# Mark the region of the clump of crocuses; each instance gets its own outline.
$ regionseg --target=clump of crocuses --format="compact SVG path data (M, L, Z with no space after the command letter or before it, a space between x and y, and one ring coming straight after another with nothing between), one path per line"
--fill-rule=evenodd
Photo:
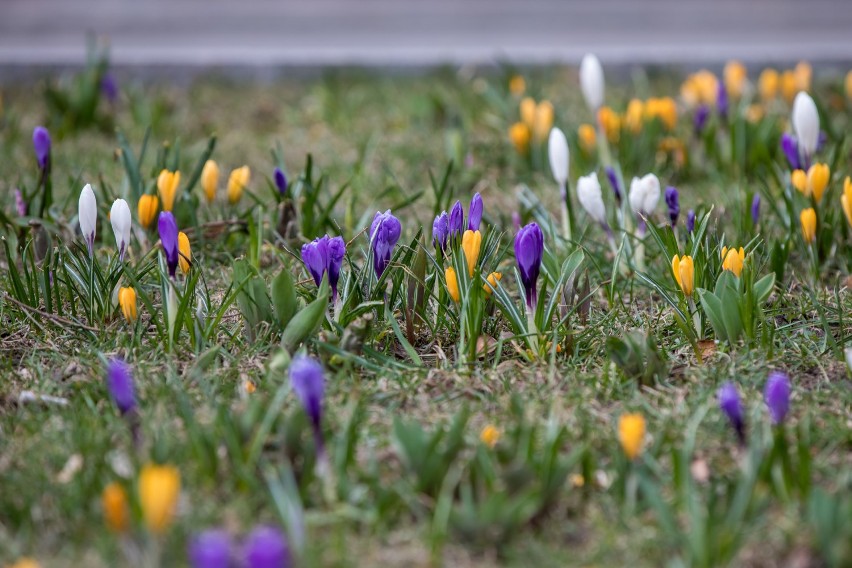
M332 291L333 302L337 303L338 293L338 282L346 248L346 244L342 237L330 237L326 235L302 246L302 259L312 276L317 286L321 284L324 275L327 274Z

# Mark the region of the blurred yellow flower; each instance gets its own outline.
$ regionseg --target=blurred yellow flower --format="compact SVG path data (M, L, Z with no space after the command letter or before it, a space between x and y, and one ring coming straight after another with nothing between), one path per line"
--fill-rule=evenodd
M543 101L538 104L535 111L534 128L533 130L535 138L540 141L548 137L549 134L554 122L554 106L548 101Z
M619 419L618 428L619 440L624 452L628 459L633 460L640 455L645 435L645 418L638 413L622 414Z
M203 167L200 180L202 188L204 192L208 202L214 202L220 173L217 163L213 160L207 160Z
M607 106L602 106L598 111L597 119L610 143L617 143L620 135L621 119L617 113Z
M157 181L157 187L163 211L172 211L180 179L180 171L172 172L165 169L160 172Z
M810 91L811 86L812 70L811 65L805 61L800 61L795 67L793 71L794 81L796 91Z
M739 249L723 247L721 252L721 256L723 260L722 266L723 270L731 271L735 276L740 277L743 268L745 256L744 249L742 246Z
M526 89L526 85L525 80L521 75L515 75L510 78L509 84L509 89L510 93L514 96L520 96L524 93Z
M456 273L453 267L447 267L445 270L445 278L448 292L453 301L457 303L460 301L460 295L458 281Z
M779 86L779 74L775 69L769 68L765 68L761 73L758 80L758 90L760 98L765 102L775 99L777 97Z
M675 255L672 260L672 269L676 280L684 295L688 297L692 295L694 291L694 263L691 256L685 255L682 257Z
M118 302L124 317L128 323L132 323L136 321L137 317L137 295L133 287L120 287L118 293Z
M782 96L788 103L792 103L793 100L798 91L796 87L796 79L793 70L785 70L780 77L780 88Z
M726 63L723 72L723 77L726 90L728 95L733 98L741 98L747 78L747 71L744 65L740 61L733 60Z
M230 174L228 184L228 199L231 204L236 204L240 199L243 191L248 185L250 178L250 171L249 167L245 165L234 170Z
M843 193L841 196L841 205L848 222L852 227L852 178L847 176L844 181Z
M40 564L35 560L31 558L25 557L20 559L16 562L8 566L8 568L40 568Z
M512 125L509 130L509 137L517 152L522 155L526 155L528 152L531 135L528 126L522 122L519 122Z
M681 87L681 96L688 107L692 107L702 104L711 106L715 104L719 86L718 81L715 75L709 71L702 70L687 77Z
M755 103L748 106L745 112L745 116L747 121L751 123L757 123L764 117L765 111L764 107L760 104Z
M634 135L641 131L643 125L644 105L642 101L638 99L631 99L628 104L625 114L624 120L627 127Z
M812 208L807 208L802 211L800 215L800 219L803 237L806 243L810 245L816 240L816 231L817 219L815 210Z
M142 469L139 478L139 498L145 524L152 533L163 533L171 523L175 510L180 491L180 473L174 466L149 464Z
M490 448L494 448L499 441L502 434L498 428L490 424L483 428L480 434L480 440L486 445Z
M845 80L845 92L848 99L852 102L852 69L847 74Z
M578 129L578 138L582 149L587 153L591 154L594 150L596 146L596 135L595 128L589 124L582 124Z
M537 106L535 100L531 97L526 97L521 100L519 110L521 122L525 124L530 131L532 131L535 125L535 118Z
M656 118L661 120L666 129L671 130L676 126L677 118L677 109L675 101L670 97L664 97L662 98L649 98L645 104L645 115L647 119L651 120Z
M470 276L473 276L480 252L482 237L481 232L477 230L477 231L466 230L462 237L462 247L468 267Z
M179 267L184 274L188 273L191 266L191 249L190 242L186 234L182 231L178 233Z
M158 199L156 195L146 195L148 194L140 196L137 207L138 219L141 226L146 229L151 225L156 215L158 208Z
M492 292L492 288L496 290L498 283L502 278L502 273L498 272L493 272L488 275L487 279L487 284L483 284L483 288L487 296L490 296Z
M809 197L808 190L807 175L802 169L796 169L791 174L791 185L804 195Z
M820 202L830 178L830 169L828 165L823 163L814 163L809 169L807 175L807 193L813 196L816 201Z
M128 529L129 519L129 512L126 493L123 487L119 483L113 482L105 487L102 493L102 505L104 513L104 517L108 528L114 532L123 532Z

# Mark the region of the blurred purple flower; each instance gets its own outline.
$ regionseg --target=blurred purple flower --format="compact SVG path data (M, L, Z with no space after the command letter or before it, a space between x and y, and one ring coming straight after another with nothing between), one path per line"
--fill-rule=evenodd
M135 395L135 391L130 367L122 359L114 358L109 361L107 371L107 387L111 397L122 415L126 414L135 409L137 405Z
M175 218L170 211L164 211L159 214L158 223L158 228L160 239L166 258L170 276L174 278L179 259L178 238L178 230Z
M107 100L111 103L115 103L118 97L119 92L117 83L115 77L111 72L108 71L102 76L100 85L101 91Z
M754 225L758 225L757 224L759 220L760 210L761 201L760 194L756 193L753 198L751 206L751 217Z
M616 172L614 168L610 166L606 166L605 170L607 178L612 189L617 203L620 208L622 201L622 193Z
M201 532L191 539L188 549L189 561L193 568L229 568L231 558L231 538L226 531L218 529L212 529Z
M464 215L463 207L460 201L457 200L451 209L448 222L450 238L460 237L464 229L463 219Z
M14 195L15 209L17 216L22 217L26 217L28 210L28 206L26 202L20 189L16 188L14 191Z
M324 374L322 366L314 359L305 355L297 355L291 362L289 374L292 387L310 419L313 427L316 431L320 431L322 415L322 405L324 394Z
M708 106L701 104L696 110L693 120L694 128L696 133L699 134L704 130L705 126L710 114L710 110Z
M244 546L245 564L247 568L289 568L291 563L289 551L285 537L279 529L271 526L258 526L245 539Z
M449 233L448 216L446 212L441 212L435 219L433 222L432 235L433 244L437 250L439 248L443 251L446 247Z
M817 141L816 152L819 152L825 145L828 141L828 135L826 131L820 129Z
M527 305L532 311L535 307L537 302L537 280L541 266L543 251L543 235L539 226L534 222L522 228L515 237L514 248L516 259L524 288Z
M722 117L727 117L728 112L729 108L729 104L727 92L725 85L723 81L719 81L717 93L716 106L718 114Z
M48 130L42 126L37 126L33 131L33 146L39 168L43 172L48 170L50 165L51 149L51 139Z
M781 138L781 147L792 170L802 169L802 164L800 160L799 153L798 142L794 135L788 133L784 133Z
M286 195L288 184L286 176L280 168L276 167L273 173L273 177L275 185L279 192L282 197Z
M475 231L479 230L483 213L483 201L479 192L476 192L473 197L469 206L468 223L468 230Z
M380 277L391 260L392 252L401 235L401 224L399 220L391 214L390 209L383 213L377 212L374 217L370 230L370 240L373 257L374 270L378 279Z
M677 221L680 211L678 190L672 186L668 186L665 191L665 199L668 209L672 228L676 226Z
M694 230L696 219L696 215L695 211L690 209L687 214L686 224L687 232L691 234Z
M730 382L726 382L719 390L717 395L720 408L727 417L735 431L740 442L745 443L745 425L742 404L736 387Z
M788 377L785 373L777 371L772 371L769 376L764 391L764 397L772 422L777 425L782 423L789 409L789 402L791 389Z

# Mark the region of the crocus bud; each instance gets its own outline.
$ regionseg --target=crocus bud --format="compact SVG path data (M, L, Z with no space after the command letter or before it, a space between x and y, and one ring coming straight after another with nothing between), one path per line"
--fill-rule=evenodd
M811 197L808 192L807 176L806 172L800 169L798 169L791 172L791 185L804 195L807 197Z
M800 150L807 164L816 151L818 143L820 128L819 117L816 105L811 97L805 92L799 92L794 101L792 113L792 123L798 142Z
M677 223L677 219L680 213L679 198L678 190L672 186L668 186L665 191L665 199L668 209L671 226L674 227Z
M132 223L130 209L127 203L124 199L116 199L112 205L110 213L110 220L114 233L117 245L119 249L119 257L122 261L130 241L130 232Z
M157 185L160 201L163 211L172 211L180 179L180 171L173 172L163 169L160 173L157 180Z
M373 255L373 260L374 270L378 279L381 276L387 266L390 262L393 250L401 235L401 222L388 210L384 213L376 212L370 228L370 242Z
M614 168L610 166L606 166L605 170L608 181L611 187L617 203L620 208L622 201L622 192L616 172Z
M800 159L798 143L795 137L788 133L784 133L781 138L780 143L783 152L792 170L797 170L802 168L802 163Z
M97 220L97 205L95 196L92 188L90 184L86 184L81 192L78 205L78 218L80 227L88 248L89 256L93 257L93 247L96 230Z
M118 302L124 317L128 323L132 323L136 321L137 317L137 296L134 287L120 287L118 293Z
M535 101L532 97L524 97L519 104L519 114L522 122L527 128L530 133L535 126L535 116L537 105Z
M302 245L301 253L303 262L315 281L316 285L320 285L324 274L327 270L328 264L328 253L327 246L329 241L327 236Z
M806 243L810 245L816 240L816 233L817 219L815 210L812 208L807 208L802 211L800 215L800 222L801 224L803 237Z
M554 109L552 103L546 100L539 103L536 107L533 129L533 134L536 140L541 141L548 135L552 128L554 120Z
M461 246L468 266L470 277L473 277L474 271L479 257L482 239L480 231L476 231L466 230L462 238L462 242Z
M474 231L478 231L481 223L483 212L483 201L479 192L476 192L471 201L468 214L468 230Z
M447 267L445 270L445 279L448 292L452 300L457 303L460 301L460 293L458 281L454 267Z
M596 132L594 127L590 124L583 124L578 127L577 134L579 143L583 151L587 154L591 154L594 152L596 145Z
M483 285L483 289L488 297L492 294L492 289L497 289L498 283L502 278L502 273L498 272L493 272L488 275L486 281L487 283Z
M530 130L528 126L522 122L517 122L510 127L509 132L509 137L518 154L525 155L528 153L531 136Z
M445 250L446 248L449 232L448 216L446 212L441 212L435 219L433 223L432 236L432 242L436 249L440 248L441 250Z
M288 188L288 182L285 174L280 168L276 167L273 173L273 177L275 185L279 192L282 197L285 196Z
M847 176L844 181L843 193L841 196L841 204L848 223L852 228L852 178Z
M696 214L694 210L689 210L687 214L686 226L688 233L692 233L694 231L696 219Z
M449 220L448 224L449 228L449 233L451 238L456 238L457 236L461 236L464 226L464 213L461 201L457 200L451 209L449 216Z
M619 441L625 454L629 460L633 460L640 455L645 437L645 419L641 414L636 413L632 414L625 414L620 416L618 426Z
M694 262L691 256L685 255L682 257L675 255L672 260L672 271L678 285L686 297L690 297L693 293L695 288L694 279Z
M158 209L158 199L156 195L142 195L139 199L137 209L138 219L141 226L146 229L149 228L155 217Z
M558 185L562 188L566 186L569 174L569 150L566 137L562 130L558 128L554 128L550 131L548 143L548 155L551 171L554 178Z
M28 205L24 199L23 194L20 189L16 188L14 191L14 199L15 209L17 216L22 217L26 217L28 210Z
M340 273L345 255L346 247L346 243L342 237L338 236L328 240L328 267L329 283L332 289L332 301L336 303L338 295L338 285Z
M694 115L693 122L694 128L696 133L699 134L703 131L710 114L710 110L708 106L702 104L697 107Z
M761 201L760 194L756 193L753 198L751 206L751 216L753 223L753 225L757 225L759 220L760 210Z
M174 278L179 261L178 229L173 214L169 211L164 211L160 213L158 221L158 227L161 244L165 254L170 276Z
M118 533L124 532L128 528L129 522L129 511L126 492L122 486L118 483L112 482L104 488L101 499L105 520L108 528L112 531Z
M178 243L179 267L184 275L188 274L191 266L191 247L189 237L182 231L178 233Z
M107 386L111 397L122 415L126 414L134 410L137 405L135 395L135 391L130 367L123 361L119 359L113 359L108 363L107 374Z
M293 360L290 366L289 374L292 388L302 405L310 420L316 436L321 440L321 430L322 408L324 393L324 373L321 365L314 359L305 355L298 355Z
M718 391L717 395L719 406L728 419L735 431L741 444L745 442L745 428L744 415L741 401L736 387L730 382L726 382Z
M603 70L600 62L596 56L592 54L586 54L582 60L580 68L580 78L581 90L587 105L594 115L602 105L604 98L604 89L605 87Z
M738 277L741 275L744 264L745 255L744 248L740 247L740 249L723 247L721 252L721 256L723 260L722 266L723 270L731 271L734 275Z
M581 176L577 181L577 194L580 204L589 215L593 219L602 225L606 225L606 211L602 196L602 190L595 171L585 176Z
M738 98L742 95L745 85L747 77L747 71L745 67L741 62L733 60L726 63L723 72L724 83L728 94L734 98Z
M34 151L37 161L38 166L41 171L45 171L49 169L51 153L51 139L48 130L42 126L37 126L33 131L33 136L32 136Z
M212 203L215 199L220 172L218 165L214 160L207 160L203 167L200 180L202 188L205 194L207 201Z
M773 99L777 96L780 80L778 72L774 69L770 68L766 68L761 73L758 79L758 91L761 99L765 102L771 101Z
M789 409L789 402L791 389L788 377L784 372L773 371L769 375L764 391L764 399L768 409L772 422L777 425L783 422Z
M139 500L147 529L156 534L162 534L168 527L172 521L180 491L180 473L174 466L149 464L144 466L139 476Z
M727 91L724 84L720 81L718 84L718 91L716 99L716 107L718 114L722 117L726 117L728 112L728 105L729 107Z
M830 177L830 169L828 165L823 163L814 163L809 169L807 173L807 182L808 194L813 196L816 201L820 202L823 194L828 184Z
M279 529L269 526L261 526L253 530L246 538L244 545L245 564L246 568L288 568L290 564L290 555L286 539Z
M228 199L231 204L235 204L240 200L243 190L247 187L250 180L250 170L248 166L243 166L232 171L229 177L228 186Z
M641 178L634 177L631 183L628 197L632 210L637 214L647 216L656 208L660 195L660 184L658 179L654 174L650 173Z
M224 530L211 529L201 532L192 538L188 547L188 557L192 568L228 568L231 564L232 547L230 535Z
M525 293L526 302L529 309L534 310L537 300L537 279L539 275L543 253L543 235L539 226L534 222L522 228L516 236L514 243L514 250Z

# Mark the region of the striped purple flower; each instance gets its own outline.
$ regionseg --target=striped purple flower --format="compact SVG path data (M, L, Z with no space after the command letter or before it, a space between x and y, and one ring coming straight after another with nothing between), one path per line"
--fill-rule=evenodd
M607 178L612 189L617 203L620 208L622 201L622 192L615 169L610 166L606 166L605 170Z

